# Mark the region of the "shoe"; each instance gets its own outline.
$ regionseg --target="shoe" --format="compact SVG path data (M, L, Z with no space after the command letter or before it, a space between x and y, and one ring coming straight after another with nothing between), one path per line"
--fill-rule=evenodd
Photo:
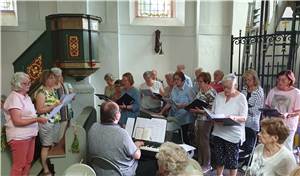
M210 166L205 166L207 167L202 167L202 170L203 174L204 174L212 170L212 167Z

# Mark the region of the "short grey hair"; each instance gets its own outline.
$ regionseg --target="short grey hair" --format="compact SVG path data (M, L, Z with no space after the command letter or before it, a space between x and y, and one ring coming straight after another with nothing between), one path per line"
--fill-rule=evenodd
M153 72L151 71L145 71L143 74L143 78L151 78L153 74Z
M114 77L111 73L107 73L106 75L105 73L104 80L106 81L110 80L114 81Z
M11 80L11 89L14 91L20 91L22 86L21 85L21 84L24 79L28 79L30 80L29 74L28 76L26 73L22 72L18 72L14 73L14 74Z
M51 72L54 73L55 76L62 76L62 70L61 69L57 67L53 67L52 69L51 67Z
M235 86L237 86L237 78L235 74L233 73L232 73L225 75L223 78L222 83L224 83L226 81L232 81L232 84Z

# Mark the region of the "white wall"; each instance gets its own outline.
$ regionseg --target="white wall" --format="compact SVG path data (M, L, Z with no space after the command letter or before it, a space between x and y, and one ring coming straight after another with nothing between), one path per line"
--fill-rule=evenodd
M198 1L197 4L197 47L198 51L197 55L198 59L198 64L206 71L213 73L216 69L220 69L227 73L229 72L230 64L230 38L232 27L232 19L233 3L229 1Z
M176 64L184 63L186 66L187 74L193 75L194 63L196 58L195 37L195 16L196 2L187 2L185 6L186 15L185 19L186 23L184 27L178 27L142 26L130 25L129 14L129 2L122 1L118 3L119 7L119 36L120 70L120 74L130 71L133 75L136 83L135 86L139 86L144 81L142 75L144 71L156 68L158 71L158 75L160 78L164 78L164 74L170 71L176 71ZM157 29L161 31L161 36L162 46L164 54L162 55L158 55L154 53L154 42L155 38L154 33Z

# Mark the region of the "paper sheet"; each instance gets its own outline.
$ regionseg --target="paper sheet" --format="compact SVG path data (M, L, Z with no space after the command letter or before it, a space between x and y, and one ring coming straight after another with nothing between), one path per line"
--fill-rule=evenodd
M134 135L133 134L133 130L135 121L135 118L128 118L126 124L125 130L127 131L130 136Z
M138 139L150 141L154 142L163 143L165 139L166 127L167 122L165 119L161 119L153 118L152 119L144 118L137 117L136 122L134 128L132 137L136 139ZM126 127L131 128L128 125L128 120L126 126ZM129 125L133 123L131 122L129 122ZM128 129L127 131L131 131L132 130Z

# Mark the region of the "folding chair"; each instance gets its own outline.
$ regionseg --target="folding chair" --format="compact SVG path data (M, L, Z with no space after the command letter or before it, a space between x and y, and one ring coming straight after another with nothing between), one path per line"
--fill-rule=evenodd
M85 164L77 163L78 164L74 164L68 167L65 171L63 175L66 176L96 176L96 174L94 170L89 166Z
M92 156L94 157L91 157L91 165L94 170L95 170L97 175L103 175L118 176L122 176L122 174L119 167L116 164L109 160L103 157L96 156Z

